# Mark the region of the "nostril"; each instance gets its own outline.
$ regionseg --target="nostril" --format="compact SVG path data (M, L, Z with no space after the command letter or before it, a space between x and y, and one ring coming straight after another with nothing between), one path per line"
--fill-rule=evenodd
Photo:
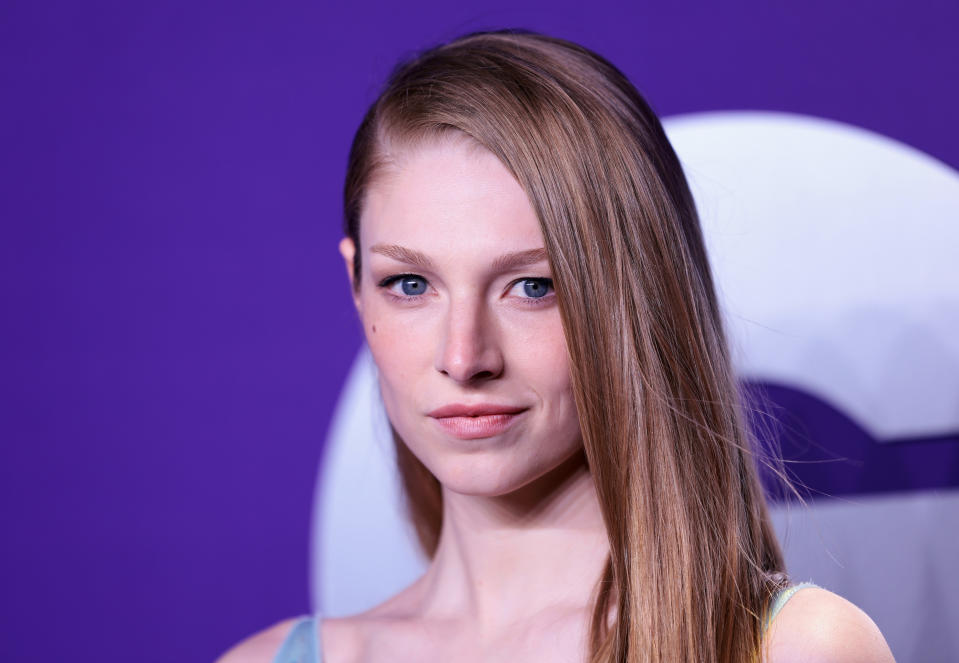
M437 368L440 374L460 382L477 382L496 378L503 371L499 370L492 370L485 368L481 370L461 370L446 368Z

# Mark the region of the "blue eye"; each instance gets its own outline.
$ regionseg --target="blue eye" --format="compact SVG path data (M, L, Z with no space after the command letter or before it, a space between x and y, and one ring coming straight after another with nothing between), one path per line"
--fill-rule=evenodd
M411 297L424 294L427 290L428 282L422 277L410 274L391 276L380 283L380 285L400 294Z
M546 278L526 278L517 282L516 285L522 285L522 291L526 298L539 299L544 297L550 293L553 286L552 279Z
M400 286L402 291L405 295L412 296L423 294L426 290L426 282L424 278L413 276L400 278Z

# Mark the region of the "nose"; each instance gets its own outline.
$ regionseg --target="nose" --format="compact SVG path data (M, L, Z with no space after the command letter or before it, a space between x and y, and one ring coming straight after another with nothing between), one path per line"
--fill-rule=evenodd
M437 351L435 366L439 372L458 382L469 383L492 379L500 376L504 368L504 359L497 339L495 325L481 302L474 300L451 302L446 316L442 338Z

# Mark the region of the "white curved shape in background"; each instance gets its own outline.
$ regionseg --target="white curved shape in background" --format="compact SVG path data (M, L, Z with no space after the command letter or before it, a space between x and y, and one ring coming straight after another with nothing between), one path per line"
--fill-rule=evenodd
M669 118L664 124L688 175L697 204L738 370L746 377L791 385L824 398L880 440L959 431L959 173L908 146L852 126L805 116L770 113L724 112ZM863 607L881 627L899 661L953 660L959 656L959 633L948 626L959 622L959 582L952 567L959 554L959 491L892 495L817 502L797 520L781 507L773 512L793 577L814 579ZM357 360L336 412L316 490L311 578L314 606L326 616L355 613L375 605L418 577L425 567L403 515L389 429L378 397L374 369L365 347Z
M360 612L394 594L423 572L425 561L416 546L415 537L405 515L390 428L378 391L375 363L365 345L354 363L334 416L315 492L311 540L311 594L314 606L321 607L324 615L337 616Z
M739 371L743 376L790 384L824 397L880 440L947 433L959 428L959 174L946 165L909 146L859 128L817 118L777 113L707 113L667 119L667 130L694 192Z

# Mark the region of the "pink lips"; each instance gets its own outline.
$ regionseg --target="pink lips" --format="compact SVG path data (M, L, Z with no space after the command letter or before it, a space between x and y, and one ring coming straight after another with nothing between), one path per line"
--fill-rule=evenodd
M526 409L521 407L486 404L465 405L459 404L451 404L437 409L429 413L446 432L460 439L480 439L494 436L506 431L513 423Z

